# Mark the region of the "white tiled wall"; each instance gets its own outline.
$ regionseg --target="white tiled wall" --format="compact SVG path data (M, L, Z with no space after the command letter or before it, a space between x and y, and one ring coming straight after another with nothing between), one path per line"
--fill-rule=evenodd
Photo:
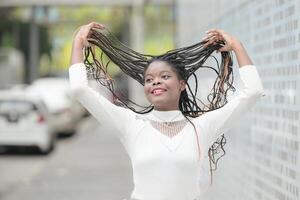
M213 178L213 186L207 194L207 199L214 200L295 200L300 200L300 64L300 0L294 0L213 0L180 0L177 1L178 9L178 46L184 46L199 41L202 37L205 30L214 27L222 28L239 38L245 46L258 69L267 96L261 99L256 105L235 128L227 133L226 156L219 161L218 169ZM199 73L200 80L206 80L201 78Z

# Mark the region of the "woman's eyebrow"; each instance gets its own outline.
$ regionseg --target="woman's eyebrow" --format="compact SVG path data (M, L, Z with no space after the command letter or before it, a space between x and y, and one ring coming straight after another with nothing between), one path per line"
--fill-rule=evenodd
M171 71L167 70L163 70L165 71L161 71L160 74L164 73L165 72L171 73Z
M171 73L172 72L168 70L164 70L159 73L160 74L161 74L165 72ZM149 75L152 76L154 75L152 73L149 73L144 76L147 76Z

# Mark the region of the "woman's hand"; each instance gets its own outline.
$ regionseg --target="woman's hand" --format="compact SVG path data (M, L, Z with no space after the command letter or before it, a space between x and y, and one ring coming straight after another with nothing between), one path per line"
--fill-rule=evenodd
M91 22L91 23L81 26L73 39L73 44L71 56L71 64L79 63L83 62L83 51L82 53L83 48L89 45L89 44L87 40L92 29L102 29L106 28L102 24L95 22Z
M222 47L216 52L229 51L236 51L236 50L241 44L241 42L237 39L226 32L222 30L218 29L211 29L207 31L206 30L206 35L203 39L202 37L202 42L204 42L204 47L206 47L212 44L222 41L225 43L223 47Z
M235 54L238 62L240 68L241 67L247 65L251 65L253 64L246 50L240 41L226 32L222 30L218 29L211 29L206 32L207 35L202 39L205 48L206 47L212 44L214 44L218 42L224 42L223 46L217 50L217 52L230 51L234 51Z
M90 34L92 29L103 29L105 28L104 25L101 24L96 22L91 22L91 23L84 25L80 27L78 32L76 34L72 43L83 47L88 45L88 43L87 39L89 35Z

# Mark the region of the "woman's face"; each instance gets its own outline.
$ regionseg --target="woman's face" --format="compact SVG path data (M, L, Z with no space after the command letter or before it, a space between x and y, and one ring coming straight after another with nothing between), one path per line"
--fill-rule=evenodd
M161 61L153 61L148 67L145 73L144 78L144 90L146 97L150 103L154 105L154 110L177 110L180 108L178 107L181 91L185 90L185 80L179 80L178 75L173 71L171 66L167 62Z

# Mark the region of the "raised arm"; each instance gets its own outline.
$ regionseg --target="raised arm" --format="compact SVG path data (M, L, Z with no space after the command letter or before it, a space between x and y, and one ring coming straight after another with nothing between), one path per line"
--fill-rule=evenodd
M209 45L217 40L221 40L225 41L225 45L218 51L232 51L234 52L239 64L239 72L240 76L239 89L236 96L230 100L227 104L220 108L216 110L211 111L201 116L200 121L202 127L208 143L211 146L216 139L233 127L237 122L246 112L250 110L261 97L265 95L264 93L263 86L256 67L253 64L241 42L227 33L221 30L213 29L207 32L208 36L202 39L207 42L206 45Z
M129 122L133 117L133 113L131 110L127 109L117 106L112 103L89 86L87 75L86 67L83 63L83 49L87 44L86 39L89 33L92 28L103 28L103 25L94 22L87 25L82 26L74 38L73 43L71 58L71 65L69 69L69 75L70 85L76 99L97 119L100 123L108 128L113 129L113 133L118 133L117 136L123 141L127 140L126 131L126 126L128 126Z

